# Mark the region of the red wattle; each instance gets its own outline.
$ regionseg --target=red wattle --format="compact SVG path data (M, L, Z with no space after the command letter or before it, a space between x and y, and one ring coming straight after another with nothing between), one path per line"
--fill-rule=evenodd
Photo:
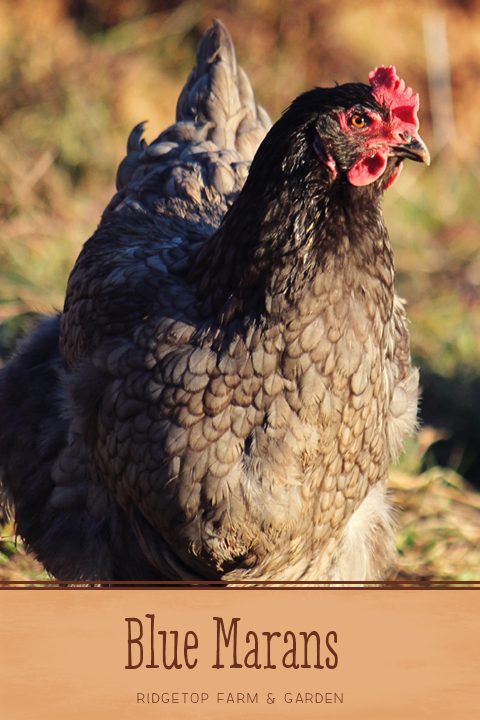
M363 157L356 163L350 169L347 173L347 177L350 183L355 186L365 186L377 180L384 172L387 164L388 156L388 150L383 152L379 151L372 156Z

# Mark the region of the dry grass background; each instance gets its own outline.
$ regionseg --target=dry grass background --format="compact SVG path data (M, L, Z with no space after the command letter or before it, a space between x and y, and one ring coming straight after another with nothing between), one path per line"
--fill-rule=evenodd
M275 119L298 93L315 85L366 79L369 70L380 64L392 64L421 96L422 135L431 149L434 161L429 169L410 164L385 199L385 215L396 254L399 292L408 300L414 361L421 366L424 389L422 430L392 474L392 493L399 510L397 541L400 553L399 578L480 579L480 496L473 486L480 487L480 134L480 0L403 0L214 0L0 0L0 363L6 360L17 336L33 314L62 307L67 276L82 245L95 228L105 205L113 194L116 167L123 156L128 133L135 124L148 118L146 137L150 141L174 119L175 100L191 66L199 38L215 16L225 21L235 41L239 62L248 73L259 100ZM434 145L422 25L435 12L446 19L456 130L447 148ZM42 568L14 542L14 526L5 520L0 543L0 579L42 578Z

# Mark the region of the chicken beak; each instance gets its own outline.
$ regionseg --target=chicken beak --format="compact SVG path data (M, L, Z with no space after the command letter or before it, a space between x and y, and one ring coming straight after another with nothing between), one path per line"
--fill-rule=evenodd
M417 162L424 162L428 167L430 164L430 154L425 144L418 135L416 137L412 137L408 132L402 138L403 142L393 144L391 147L393 155L403 158L407 158Z

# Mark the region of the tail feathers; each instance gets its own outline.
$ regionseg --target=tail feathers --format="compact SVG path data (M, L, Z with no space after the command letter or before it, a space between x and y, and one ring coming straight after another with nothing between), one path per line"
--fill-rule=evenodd
M226 29L220 21L216 20L200 41L195 64L178 99L175 124L166 129L148 147L142 137L144 122L137 125L130 135L127 145L127 155L119 166L116 183L118 191L105 211L104 218L111 212L127 208L136 212L161 213L172 206L177 215L195 220L204 213L213 214L215 226L219 224L228 207L243 187L251 161L271 125L267 112L256 104L252 88L246 74L237 65L233 43Z
M213 20L213 26L206 31L202 38L197 50L195 66L190 73L177 102L176 117L177 122L191 120L202 123L210 122L221 125L225 123L228 118L239 112L241 105L238 89L236 83L238 70L233 42L224 25L219 20ZM250 100L250 111L254 108Z
M256 105L252 88L246 74L237 65L232 39L225 27L219 20L213 20L213 26L204 35L197 51L196 64L189 76L178 100L176 116L177 122L188 121L211 125L207 137L219 147L226 150L238 150L245 160L252 160L259 143L271 125L269 118L265 111Z
M58 348L59 317L44 320L0 373L0 474L8 502L13 507L17 532L50 574L61 580L137 580L162 579L143 554L123 511L112 494L107 491L99 493L89 480L84 459L74 444L69 444L69 425L64 416L60 378L65 369Z

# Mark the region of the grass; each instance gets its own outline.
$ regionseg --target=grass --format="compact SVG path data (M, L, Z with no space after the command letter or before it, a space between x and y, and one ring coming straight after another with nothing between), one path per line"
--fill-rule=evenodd
M480 581L480 495L470 485L448 468L435 467L423 474L415 476L392 471L390 481L391 495L400 513L399 523L396 534L396 543L399 554L396 579L431 580L435 579Z
M6 522L0 524L0 581L47 580L50 578L41 565L32 555L26 552L21 540L15 538L14 526L12 521Z

